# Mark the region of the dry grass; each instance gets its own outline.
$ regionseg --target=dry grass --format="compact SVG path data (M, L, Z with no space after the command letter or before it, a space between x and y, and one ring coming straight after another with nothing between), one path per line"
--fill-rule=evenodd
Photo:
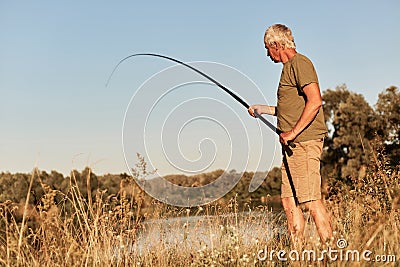
M136 192L135 196L127 195L129 191L121 191L118 197L103 198L104 192L98 191L92 201L88 201L79 191L72 175L70 192L64 196L64 200L61 205L54 205L54 196L59 193L42 183L45 194L41 201L40 206L32 207L27 204L18 206L10 202L0 203L0 228L1 232L0 249L0 264L6 266L257 266L346 266L382 266L375 262L335 261L283 262L278 260L275 253L272 261L268 257L264 261L259 259L266 247L269 252L283 250L287 252L294 249L286 232L285 219L282 213L270 211L264 206L252 210L248 207L240 211L234 198L225 208L216 204L189 209L175 208L153 201L154 211L148 220L142 221L140 214L143 200L143 192ZM399 236L400 226L399 203L399 172L390 172L385 170L377 159L365 178L355 180L352 190L344 190L326 203L332 215L335 237L330 244L320 244L313 223L309 222L303 249L312 249L319 252L330 247L335 249L337 240L343 238L348 242L347 250L371 250L373 255L396 255L398 265L400 254ZM30 180L40 179L35 169ZM397 266L395 262L387 262L385 266ZM22 214L22 221L15 218L17 213Z

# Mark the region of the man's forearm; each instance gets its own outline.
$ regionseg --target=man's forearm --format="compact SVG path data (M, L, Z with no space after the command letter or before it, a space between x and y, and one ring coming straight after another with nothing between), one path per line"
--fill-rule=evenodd
M299 119L295 125L292 130L296 136L302 132L314 119L318 113L319 110L321 106L321 102L315 102L307 101L307 102L303 111Z
M250 106L248 110L251 116L252 115L254 118L254 112L256 112L261 115L262 114L266 114L276 116L277 114L276 110L277 110L276 106L270 106L258 104Z

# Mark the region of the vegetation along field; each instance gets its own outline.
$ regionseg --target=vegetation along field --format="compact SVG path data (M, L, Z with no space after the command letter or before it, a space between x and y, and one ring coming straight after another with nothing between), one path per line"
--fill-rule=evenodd
M281 173L277 166L267 173L238 173L233 170L219 170L194 176L172 175L165 178L174 183L184 186L199 186L210 183L225 171L233 177L242 176L234 189L221 199L202 207L182 208L172 207L154 200L138 187L135 180L144 179L148 171L143 157L139 155L135 177L125 174L96 175L89 167L81 171L73 170L67 177L55 171L49 173L35 169L30 174L18 173L0 173L0 266L383 266L400 266L400 172L399 168L400 148L400 93L397 87L391 87L380 93L376 104L372 107L366 102L363 96L350 91L343 85L333 90L326 90L323 95L325 116L330 133L326 140L322 161L322 169L324 200L332 216L335 239L323 245L319 240L314 224L308 219L306 238L301 250L315 251L317 256L330 248L341 248L343 253L351 252L351 257L357 257L356 252L372 251L367 255L369 260L355 258L347 259L342 258L321 260L312 258L297 260L295 253L286 253L286 261L279 258L278 251L292 251L299 249L292 244L286 230L286 222L279 203ZM253 175L267 178L255 192L249 193L248 186Z

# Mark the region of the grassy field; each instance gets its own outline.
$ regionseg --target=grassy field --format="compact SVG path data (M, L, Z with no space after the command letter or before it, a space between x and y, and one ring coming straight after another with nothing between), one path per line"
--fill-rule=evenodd
M54 204L54 196L61 193L42 185L45 194L42 198L40 206L32 207L28 202L17 205L8 201L0 204L0 225L1 235L0 264L4 266L311 266L400 266L400 215L399 210L400 176L398 171L387 171L377 159L368 169L365 178L354 179L353 187L337 189L335 195L325 200L332 217L335 238L326 244L321 244L312 221L305 212L308 222L304 243L301 247L294 247L286 231L285 218L281 211L264 206L254 207L246 206L239 210L235 197L226 205L211 204L190 209L173 207L154 201L152 214L148 214L146 221L140 216L144 193L140 192L133 199L126 190L117 198L113 197L103 198L103 192L99 191L91 198L84 198L72 177L70 181L71 189L60 206ZM337 260L319 260L319 256L330 249L336 250ZM316 258L301 258L305 251L315 251ZM31 177L31 183L38 178L38 170L33 170ZM359 252L360 260L358 262L355 251ZM29 199L30 189L25 199ZM278 254L282 250L287 254ZM287 258L286 262L279 258Z

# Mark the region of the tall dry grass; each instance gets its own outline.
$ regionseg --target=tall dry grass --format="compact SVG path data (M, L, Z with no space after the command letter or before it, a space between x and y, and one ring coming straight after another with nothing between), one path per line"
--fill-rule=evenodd
M262 206L251 209L249 205L242 210L238 210L238 204L234 197L225 207L215 204L189 209L171 207L155 201L152 214L147 215L147 221L140 216L144 197L143 192L121 191L118 196L104 197L104 192L98 191L91 201L86 198L79 191L74 175L70 179L70 192L63 195L62 204L55 205L54 198L59 192L42 183L45 193L39 206L30 206L27 201L22 207L9 202L1 203L0 210L0 264L4 266L256 266L379 266L398 266L400 261L399 233L400 229L399 200L400 187L399 182L400 175L398 170L392 171L387 170L382 159L374 152L373 161L365 177L355 179L352 187L339 189L337 194L326 202L331 213L334 231L334 240L326 244L321 244L311 219L307 216L308 223L305 241L302 247L295 247L287 234L284 215ZM277 258L277 251L282 250L288 252L295 249L299 251L312 249L319 253L328 248L336 248L336 242L341 239L347 240L346 250L372 251L372 255L395 255L397 262L335 261L324 260L296 261L292 260L282 261ZM38 171L34 170L31 177L31 184L34 179L40 179ZM22 214L22 220L17 220L17 213ZM139 177L145 170L136 172ZM90 177L86 184L90 189ZM275 252L270 260L271 251Z

